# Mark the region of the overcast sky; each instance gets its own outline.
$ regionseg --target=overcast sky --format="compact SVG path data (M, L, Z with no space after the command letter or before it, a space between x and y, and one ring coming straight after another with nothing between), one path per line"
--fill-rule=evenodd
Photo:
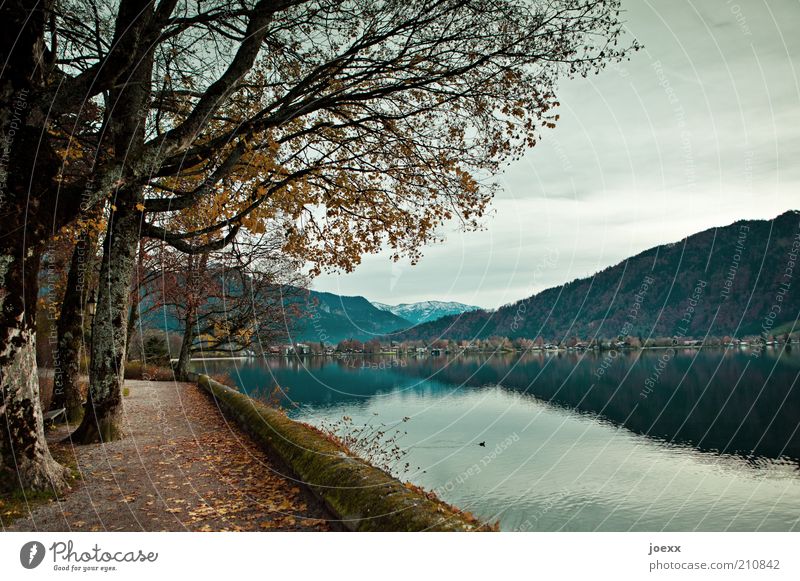
M525 158L509 167L499 180L503 187L483 232L467 233L446 229L446 242L426 249L425 256L416 266L392 263L386 254L365 257L354 274L320 276L313 285L317 289L393 304L429 300L451 300L493 308L575 278L590 275L654 245L674 241L708 227L726 225L741 218L771 218L789 209L800 209L800 5L799 0L740 1L624 0L628 32L646 46L629 61L591 78L563 82L559 94L561 120Z

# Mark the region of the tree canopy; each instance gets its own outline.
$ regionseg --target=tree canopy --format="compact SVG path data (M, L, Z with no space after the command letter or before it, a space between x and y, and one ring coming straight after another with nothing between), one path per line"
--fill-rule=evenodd
M556 86L559 76L595 73L610 59L622 58L629 46L619 46L621 30L617 1L385 1L361 0L226 2L66 0L49 4L44 55L52 80L38 98L49 103L50 133L63 141L62 187L87 201L100 199L124 185L146 186L144 234L160 238L188 252L196 235L242 228L261 233L264 220L278 219L285 224L286 250L320 265L351 269L362 253L377 250L383 243L415 259L443 221L456 217L465 227L476 227L494 191L493 179L505 162L518 156L558 120ZM153 63L144 121L145 145L123 156L113 155L109 126L133 114L109 99L109 91L149 57ZM151 217L153 213L175 212L201 204L213 209L203 228L183 231L164 230ZM120 31L115 24L130 20L138 24Z

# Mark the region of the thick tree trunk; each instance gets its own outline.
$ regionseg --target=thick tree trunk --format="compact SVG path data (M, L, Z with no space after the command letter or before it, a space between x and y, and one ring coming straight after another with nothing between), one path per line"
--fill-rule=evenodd
M79 387L80 356L84 348L84 328L86 321L84 314L84 307L88 293L90 275L95 249L94 233L84 232L79 236L73 251L58 323L57 353L54 377L54 392L51 409L65 408L67 417L70 422L81 421L84 400Z
M117 210L113 212L108 227L100 272L97 309L92 328L90 376L90 387L82 422L71 438L73 442L80 443L106 442L122 437L120 419L125 362L127 347L130 286L134 269L141 214L135 207L142 201L141 187L134 190L121 190L116 199Z
M0 254L0 343L0 463L0 489L9 490L21 488L39 490L61 490L66 487L66 470L51 457L45 440L38 382L35 343L35 308L38 290L37 279L40 254L35 251L25 258L3 250Z
M142 219L143 187L136 185L125 185L116 191L111 202L111 211L100 273L97 311L93 322L92 335L89 393L82 422L71 438L74 443L108 442L122 436L120 421L122 402L122 390L127 349L130 292ZM112 108L120 113L111 116L108 126L114 143L114 154L117 161L124 164L137 159L144 145L146 117L149 105L153 63L152 51L130 68L124 75L127 81L110 92L109 98ZM142 35L149 27L153 13L153 3L145 0L121 4L115 25L118 34Z
M36 305L38 290L37 279L40 257L44 243L53 231L78 212L79 202L68 200L59 205L53 178L61 164L46 136L44 112L35 103L35 92L44 85L46 73L43 66L44 42L43 37L47 4L40 3L34 11L30 2L2 2L0 21L0 49L4 62L0 79L0 125L2 129L0 152L0 215L3 219L0 235L0 489L23 488L61 490L66 486L65 471L50 455L44 434L35 351Z

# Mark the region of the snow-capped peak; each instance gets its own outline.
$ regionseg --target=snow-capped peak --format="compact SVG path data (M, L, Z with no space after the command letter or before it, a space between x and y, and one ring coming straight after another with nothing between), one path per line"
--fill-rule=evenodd
M415 324L436 320L442 317L477 310L481 307L474 306L452 301L437 301L433 300L414 303L404 303L396 305L389 305L378 302L372 302L373 306L381 310L390 312Z

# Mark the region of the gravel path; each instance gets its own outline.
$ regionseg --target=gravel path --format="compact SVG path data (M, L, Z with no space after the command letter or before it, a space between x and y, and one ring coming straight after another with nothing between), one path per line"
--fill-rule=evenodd
M5 530L33 531L185 531L330 530L329 515L304 486L285 476L281 466L267 456L236 426L227 422L211 399L191 383L135 381L127 380L125 384L131 394L124 398L125 438L108 444L73 447L81 478L65 497L34 509L29 517L17 520ZM53 446L72 446L57 442L69 433L65 426L48 433Z

